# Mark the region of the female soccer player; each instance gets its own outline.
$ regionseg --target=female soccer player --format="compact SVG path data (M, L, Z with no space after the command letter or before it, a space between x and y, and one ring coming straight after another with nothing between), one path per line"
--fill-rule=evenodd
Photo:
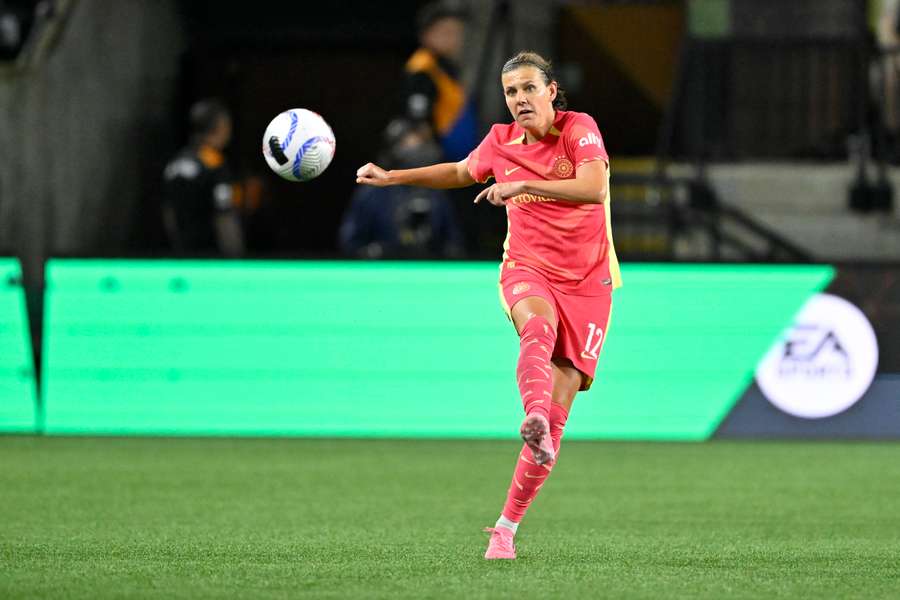
M547 60L532 52L520 52L507 61L501 71L502 90L514 122L495 126L475 150L463 161L405 170L386 171L370 162L357 171L357 183L379 186L416 185L434 188L462 187L493 178L497 182L480 192L474 200L506 207L509 223L500 274L501 302L521 338L516 377L526 415L519 431L525 443L519 456L504 508L493 529L485 559L515 559L514 537L521 519L554 465L568 414L576 393L590 388L609 319L612 289L621 285L618 266L612 243L609 212L609 159L596 123L589 115L565 110L567 104Z

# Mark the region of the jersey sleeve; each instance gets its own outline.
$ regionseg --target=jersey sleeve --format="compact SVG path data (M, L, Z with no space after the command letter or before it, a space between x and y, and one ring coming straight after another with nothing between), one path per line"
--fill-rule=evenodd
M576 169L585 163L597 160L603 160L608 166L609 158L603 140L596 123L592 117L580 112L567 130L565 136L566 149Z
M495 133L493 127L490 132L474 150L469 155L467 161L467 167L470 174L474 180L480 183L485 183L489 178L494 176L492 168L494 160L494 143Z

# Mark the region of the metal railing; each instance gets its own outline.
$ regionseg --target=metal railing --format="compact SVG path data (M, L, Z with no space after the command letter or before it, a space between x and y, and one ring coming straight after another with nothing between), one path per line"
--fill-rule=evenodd
M615 173L611 181L613 200L611 208L615 225L615 243L618 252L632 260L680 260L805 263L814 260L810 253L734 206L723 204L715 191L704 179L692 176L674 176L659 174ZM693 249L683 249L690 244Z

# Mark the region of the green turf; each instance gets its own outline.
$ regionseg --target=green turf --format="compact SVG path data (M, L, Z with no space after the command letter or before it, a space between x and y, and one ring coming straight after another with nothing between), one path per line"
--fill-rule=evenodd
M900 588L900 444L749 443L665 444L570 443L519 533L519 561L489 563L480 558L487 540L480 527L492 524L501 505L517 446L509 442L34 438L0 437L0 598L432 598L634 597L639 598L897 598Z

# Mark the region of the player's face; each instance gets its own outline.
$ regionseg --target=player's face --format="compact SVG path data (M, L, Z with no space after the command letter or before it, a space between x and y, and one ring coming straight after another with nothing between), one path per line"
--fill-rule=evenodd
M525 129L536 130L547 128L552 124L555 114L552 103L556 97L557 85L554 81L548 85L544 83L543 73L536 67L530 66L523 66L503 74L501 80L507 106L511 114L519 125Z

